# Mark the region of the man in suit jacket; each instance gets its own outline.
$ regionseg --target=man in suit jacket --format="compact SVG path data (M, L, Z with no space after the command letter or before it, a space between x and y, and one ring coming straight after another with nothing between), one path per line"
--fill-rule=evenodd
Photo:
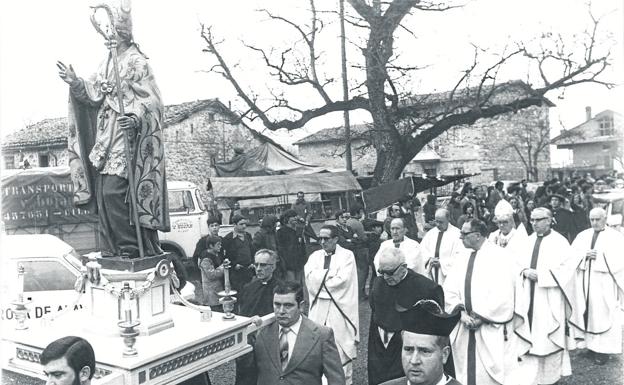
M327 385L345 385L345 378L332 329L317 324L304 317L301 313L304 305L302 288L300 284L286 281L278 283L274 290L273 304L276 322L261 330L258 334L254 351L258 373L258 385L274 384L303 385L321 385L323 375L327 380Z
M402 309L401 318L403 345L401 361L406 376L385 382L381 385L462 385L458 381L444 373L444 366L450 354L449 335L460 319L460 312L458 308L449 314L444 313L439 305L434 300L420 300L410 309Z

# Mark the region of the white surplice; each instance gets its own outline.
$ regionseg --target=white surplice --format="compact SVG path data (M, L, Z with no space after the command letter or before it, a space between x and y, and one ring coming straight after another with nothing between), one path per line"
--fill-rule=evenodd
M624 297L624 256L622 250L624 246L624 234L608 227L599 233L594 248L597 252L597 258L591 262L591 274L589 267L589 262L585 260L586 253L590 250L594 229L585 230L578 234L572 245L575 253L575 278L570 290L566 287L566 293L571 300L573 312L570 321L573 327L574 335L585 340L579 347L586 347L594 352L613 354L622 353L622 339L621 302ZM583 316L585 312L587 293L589 293L588 325L586 330Z
M408 268L419 274L426 275L425 264L420 255L420 244L414 240L405 236L399 245L399 249L404 253L406 263ZM395 247L394 241L390 239L381 243L379 249L374 258L374 266L377 271L379 268L379 261L382 250Z
M324 269L324 263L326 252L321 249L312 253L304 267L305 281L310 300L309 319L321 325L327 326L333 329L336 342L348 383L352 368L352 361L357 357L357 346L359 339L358 294L357 281L357 271L354 256L352 252L337 245L335 251L330 260L329 269ZM325 276L324 287L323 281Z
M476 254L471 281L471 301L473 313L485 321L475 332L476 348L476 384L480 385L499 384L504 384L505 374L504 363L505 351L505 339L503 325L512 319L514 298L513 277L510 258L504 249L486 240ZM465 248L457 257L447 277L443 287L445 295L445 311L450 312L457 306L466 306L467 298L465 290L466 286L466 278L470 257L473 250ZM463 384L467 384L468 368L467 356L468 352L469 331L463 323L459 322L450 336L456 372L456 379Z
M571 375L571 369L568 351L569 345L565 332L566 324L566 306L568 306L562 287L568 285L572 277L572 272L569 267L572 250L566 238L557 232L551 230L548 235L544 236L540 246L536 267L538 278L534 285L532 325L529 324L528 314L531 301L531 281L521 274L516 281L516 305L514 323L515 333L520 337L519 344L520 367L524 378L532 384L550 384L559 380L561 376ZM528 237L525 247L518 260L520 271L530 268L533 251L538 235L534 233Z
M444 281L450 270L453 264L454 259L457 253L464 249L463 243L460 238L460 230L454 226L449 224L442 237L440 245L439 254L440 265L438 273L438 284L443 285ZM440 231L436 226L427 232L420 243L420 258L425 264L427 274L426 276L434 280L435 276L435 272L429 263L434 258L438 237Z

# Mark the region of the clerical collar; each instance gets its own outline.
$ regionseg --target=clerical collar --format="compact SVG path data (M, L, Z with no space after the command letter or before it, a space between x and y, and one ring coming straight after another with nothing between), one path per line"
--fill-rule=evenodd
M330 251L325 251L325 255L327 256L331 256L334 255L335 251L329 252Z
M604 231L604 228L599 230L594 230L595 233L598 233Z
M393 238L393 242L396 244L399 244L403 242L405 240L404 236L401 240L394 240Z
M551 229L548 230L548 231L541 235L536 233L537 237L544 237L550 235L551 231Z

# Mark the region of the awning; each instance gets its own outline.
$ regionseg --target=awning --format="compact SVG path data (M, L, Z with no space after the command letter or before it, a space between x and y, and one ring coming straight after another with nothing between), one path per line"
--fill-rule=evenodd
M211 179L215 199L224 198L229 198L246 199L295 194L299 191L307 193L324 193L354 191L360 191L361 187L350 171L342 171L344 172L295 175L282 175L247 177L216 177Z
M420 192L428 190L435 187L440 187L453 182L479 174L457 174L455 175L429 176L425 177L410 177L397 180L366 190L362 194L362 198L367 212L375 212L407 197L411 197Z

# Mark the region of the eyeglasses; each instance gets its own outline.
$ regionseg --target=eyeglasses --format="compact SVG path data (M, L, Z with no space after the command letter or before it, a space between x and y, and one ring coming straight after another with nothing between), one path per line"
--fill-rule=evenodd
M333 239L333 237L326 237L320 236L318 238L320 243L321 242L325 242Z
M391 276L395 274L400 267L406 265L404 264L400 264L391 270L385 270L379 269L376 271L380 274L379 275Z
M533 222L538 222L542 220L549 219L551 218L547 217L543 217L541 218L531 218L530 221Z
M264 268L268 266L273 266L276 264L268 263L255 263L253 264L257 267L255 268Z
M469 235L474 233L478 233L479 231L462 232L460 230L460 238L463 238Z

